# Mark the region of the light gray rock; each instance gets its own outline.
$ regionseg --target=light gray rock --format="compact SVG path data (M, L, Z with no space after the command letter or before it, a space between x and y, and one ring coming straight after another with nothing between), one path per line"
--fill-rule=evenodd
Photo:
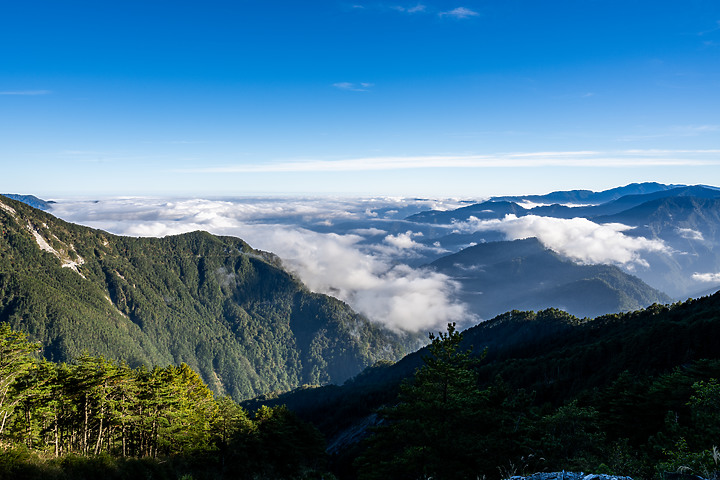
M600 474L586 474L582 472L578 473L574 472L568 472L562 471L564 472L536 473L526 477L520 476L513 476L506 480L634 480L630 477Z

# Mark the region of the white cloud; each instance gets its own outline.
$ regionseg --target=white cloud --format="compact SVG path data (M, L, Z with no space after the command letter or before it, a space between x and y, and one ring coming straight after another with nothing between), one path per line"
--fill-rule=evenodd
M704 238L701 232L688 228L676 228L676 232L683 238L691 240L696 240L703 241Z
M710 283L720 283L720 273L694 273L692 276L693 280Z
M680 166L701 166L720 165L720 150L626 150L611 152L581 151L557 152L521 152L486 155L438 155L369 157L333 160L304 160L257 164L248 163L224 166L192 168L178 171L191 174L204 173L294 172L306 172L323 171L327 172L396 170L442 168L486 168L490 167L521 168L554 166L559 167L599 167L608 168L631 167Z
M385 237L384 242L388 244L396 247L401 249L405 249L424 248L424 246L416 242L411 238L415 237L422 236L422 233L417 233L410 231L406 231L405 233L401 233L397 235L389 235Z
M522 202L518 202L518 205L524 209L528 210L539 207L548 206L552 204L547 203L541 203L533 202L529 200L523 200Z
M374 228L365 228L352 230L351 233L358 235L365 236L373 236L386 235L388 232L384 230L372 227Z
M423 331L441 328L449 322L466 323L474 319L462 305L452 300L459 286L447 276L423 269L416 269L397 264L396 253L407 247L433 248L418 244L411 239L420 235L412 232L391 237L390 244L361 245L365 238L357 234L338 235L317 233L301 227L328 218L363 219L370 204L376 209L389 206L406 207L410 201L402 199L359 199L353 200L329 199L248 199L216 200L196 199L174 200L129 197L96 202L82 201L60 201L53 206L52 213L66 220L104 229L117 234L140 236L162 236L200 230L220 235L229 235L241 238L257 249L273 252L281 257L286 267L297 274L311 290L332 295L347 302L357 311L393 330ZM379 229L368 229L367 233L386 233ZM425 201L419 201L419 208L425 208Z
M458 7L452 10L439 13L440 16L450 16L461 19L480 15L479 13L464 7Z
M501 219L482 220L472 217L466 222L455 224L459 231L467 232L486 231L499 231L504 233L508 239L513 240L535 237L548 248L583 264L592 264L609 263L629 266L638 265L647 266L647 262L641 258L641 252L661 252L670 253L670 249L661 240L649 240L643 237L632 237L621 233L632 228L621 224L597 224L584 218L562 219L531 215L520 217L510 214Z
M355 245L358 240L356 236L322 235L300 230L285 232L274 230L275 235L270 239L257 239L281 256L288 266L297 273L312 290L331 294L347 302L358 311L394 330L419 331L438 328L451 321L464 322L469 318L464 306L450 300L458 287L447 276L422 269L413 269L404 265L393 266L382 258L362 253Z
M116 221L122 223L129 221L144 221L162 217L171 218L175 209L179 208L178 221L184 221L186 212L213 211L223 217L231 217L239 222L248 223L285 223L309 225L326 220L362 220L376 217L378 211L384 211L386 218L392 211L401 218L424 210L452 210L476 202L472 200L446 199L408 199L400 197L339 198L335 197L320 198L314 197L248 197L221 199L175 199L130 196L104 199L100 202L68 199L54 199L60 202L54 206L53 213L63 218L70 217L75 221L86 224L96 222Z

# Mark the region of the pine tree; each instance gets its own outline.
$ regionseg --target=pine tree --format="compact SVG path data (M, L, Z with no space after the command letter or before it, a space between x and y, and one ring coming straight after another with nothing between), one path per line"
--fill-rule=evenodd
M479 360L471 355L471 351L459 351L463 335L456 330L455 324L448 324L447 333L430 334L429 355L423 359L424 365L417 370L413 380L402 384L398 405L383 409L381 414L387 424L379 428L369 442L369 448L358 461L361 471L361 478L369 479L382 478L412 479L423 478L443 479L448 478L470 478L475 476L478 449L482 444L479 437L484 433L473 427L478 424L480 393L478 389L476 367Z
M13 392L14 382L22 375L29 371L34 361L32 354L39 351L39 345L29 341L24 333L13 331L7 323L1 323L0 328L0 438L1 438L9 418L18 404L23 400L24 396L23 392Z

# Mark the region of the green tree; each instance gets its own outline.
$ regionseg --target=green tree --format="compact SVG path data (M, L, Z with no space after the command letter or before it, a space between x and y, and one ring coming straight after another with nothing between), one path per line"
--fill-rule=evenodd
M688 403L691 411L692 423L697 439L696 441L698 445L708 447L711 442L720 442L720 383L715 379L710 379L707 381L700 381L695 383L692 387L694 392Z
M0 323L0 438L2 437L7 421L17 406L27 394L26 392L13 390L16 380L22 375L28 372L34 363L33 353L39 351L39 344L30 342L25 334L21 332L13 331L7 323Z
M10 427L16 442L23 442L29 448L41 448L50 442L48 435L50 431L57 434L57 415L60 399L57 375L57 365L43 360L32 364L31 368L17 378L13 390L13 396L19 400L12 423ZM56 457L58 442L54 441ZM56 435L52 438L57 440Z
M541 437L540 446L547 463L552 470L578 470L583 471L594 470L602 461L603 448L605 437L599 426L599 417L596 409L592 407L581 407L575 401L563 406L543 417L536 425Z
M477 407L481 400L475 367L479 360L471 356L471 350L461 351L462 334L457 331L454 324L449 324L446 333L430 334L429 355L423 358L424 364L416 372L413 379L402 384L397 405L382 410L381 415L386 424L379 427L369 441L367 449L357 462L362 479L386 478L408 479L427 478L442 479L449 478L471 478L477 474L477 462L483 443L481 437L485 432L475 427L484 422L479 417L483 412Z

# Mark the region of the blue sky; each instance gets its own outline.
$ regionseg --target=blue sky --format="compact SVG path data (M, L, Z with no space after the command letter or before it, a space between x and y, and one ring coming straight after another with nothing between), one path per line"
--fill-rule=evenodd
M659 1L607 0L540 1L529 0L385 2L367 1L121 1L5 2L0 12L0 191L44 196L153 195L189 196L287 194L454 196L535 193L571 188L602 189L637 181L720 184L720 3L714 0Z

